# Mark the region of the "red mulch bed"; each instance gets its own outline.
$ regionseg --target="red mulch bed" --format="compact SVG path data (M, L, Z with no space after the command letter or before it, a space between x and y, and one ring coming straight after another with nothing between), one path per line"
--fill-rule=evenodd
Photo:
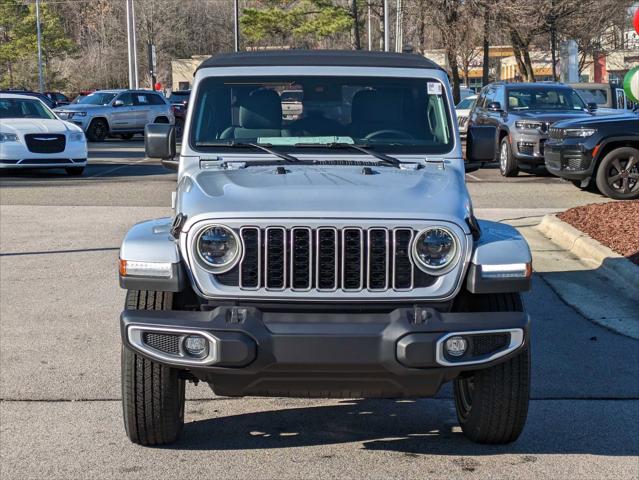
M558 215L561 220L586 233L594 239L639 265L639 200L625 201L586 205L570 209Z

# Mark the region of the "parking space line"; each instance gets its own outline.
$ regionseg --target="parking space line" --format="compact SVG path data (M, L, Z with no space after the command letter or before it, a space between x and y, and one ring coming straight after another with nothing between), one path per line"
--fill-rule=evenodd
M127 168L134 165L148 161L149 159L145 158L144 159L137 161L111 169L104 172L100 172L96 174L88 176L88 178L97 177L99 177L116 171L122 169Z
M465 175L479 182L483 181L482 180L482 179L472 174L468 173Z

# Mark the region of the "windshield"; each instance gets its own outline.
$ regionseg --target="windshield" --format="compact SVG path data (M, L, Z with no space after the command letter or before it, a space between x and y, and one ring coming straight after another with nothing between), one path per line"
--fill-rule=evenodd
M401 152L446 153L452 148L453 140L444 87L439 81L415 78L343 77L325 77L302 76L298 77L250 77L228 78L211 77L203 80L198 89L190 140L193 148L204 149L239 143L253 143L293 148L348 143ZM297 105L294 109L282 105L293 102Z
M80 98L77 101L78 104L99 105L108 105L113 99L116 95L116 93L96 92Z
M0 118L6 119L11 118L24 118L47 119L54 119L58 118L39 101L34 99L0 98Z
M473 96L474 97L468 97L459 102L459 104L455 107L458 109L470 109L474 103L477 97Z
M189 100L190 92L188 93L183 93L173 92L168 98L169 102L172 103L182 103Z
M534 110L572 111L586 109L586 105L580 96L574 90L565 88L561 89L557 89L541 88L537 89L533 88L526 88L524 89L512 89L508 91L508 109L511 111Z

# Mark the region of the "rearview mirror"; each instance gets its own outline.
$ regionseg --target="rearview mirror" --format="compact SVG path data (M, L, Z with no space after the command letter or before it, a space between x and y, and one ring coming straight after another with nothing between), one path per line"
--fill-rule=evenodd
M487 108L489 111L498 112L502 111L502 108L500 102L492 102L488 104Z
M588 109L592 112L596 112L598 109L598 104L594 102L591 102L587 104Z
M161 159L163 165L167 168L174 170L178 169L179 162L175 160L176 152L176 144L175 129L174 125L166 124L152 123L145 126L145 153L148 158L152 158Z
M125 103L121 100L115 100L113 103L113 107L122 107L124 104Z
M474 125L469 127L467 135L466 155L468 166L466 170L468 172L468 168L473 168L473 164L479 164L493 162L495 158L496 150L496 127L492 126L480 126Z

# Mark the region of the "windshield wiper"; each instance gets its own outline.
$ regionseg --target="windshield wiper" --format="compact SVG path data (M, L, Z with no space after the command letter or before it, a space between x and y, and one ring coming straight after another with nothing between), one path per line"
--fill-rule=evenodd
M230 142L211 143L207 142L197 142L196 147L221 147L244 148L253 148L258 149L292 163L297 163L301 160L291 155L273 150L271 144L260 144L244 142L237 142L234 141Z
M395 167L400 168L401 162L397 158L378 152L370 150L370 145L366 144L335 143L320 144L308 143L309 144L299 143L294 145L295 147L336 148L350 148L361 152L378 159L386 163Z

